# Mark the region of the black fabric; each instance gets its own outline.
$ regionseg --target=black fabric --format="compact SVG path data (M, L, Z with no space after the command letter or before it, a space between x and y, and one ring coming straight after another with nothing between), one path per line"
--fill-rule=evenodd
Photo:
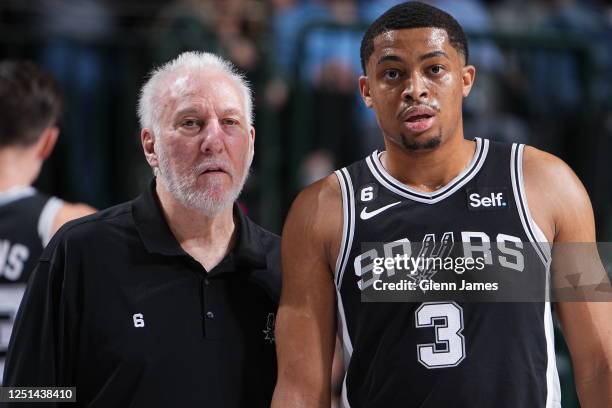
M49 196L33 191L30 195L0 204L0 347L0 384L2 384L2 371L7 351L11 329L30 274L43 250L43 244L38 232L38 223L42 210L49 200Z
M273 337L273 326L280 288L279 238L256 225L236 208L237 230L236 245L220 263L209 272L183 251L171 232L162 214L152 183L147 191L135 200L68 224L53 238L35 270L19 314L10 347L5 374L7 386L33 386L54 385L77 386L77 403L68 406L97 407L269 407L276 376L276 364Z
M463 252L462 233L466 231L485 234L493 244L501 233L528 242L528 237L522 225L514 196L510 170L511 145L490 142L488 151L480 168L475 165L461 177L430 197L444 198L435 202L424 194L413 194L422 201L398 194L379 182L364 159L346 168L352 182L355 225L352 244L346 251L346 269L337 280L347 328L344 343L350 342L353 349L346 378L347 397L351 408L386 408L403 407L438 408L545 407L547 391L547 366L550 357L547 352L544 323L544 302L489 303L463 302L416 303L412 302L362 302L362 291L370 289L374 278L371 270L372 258L386 255L367 253L365 243L390 243L407 239L412 243L421 243L429 234L436 248L440 247L444 234L454 234L455 247ZM450 344L436 338L436 327L417 327L417 314L423 306L437 310L447 310L461 316L462 355L446 365L426 367L449 351ZM538 261L533 268L520 271L508 269L503 273L511 284L529 276L542 291L546 267L532 250L528 256ZM497 207L470 207L469 197L474 191L485 195L491 192L501 193L503 200ZM418 347L434 345L438 356L424 362ZM459 274L448 272L456 281L474 279L474 273L488 273L486 269ZM441 329L450 323L445 314L441 313L432 320ZM366 213L397 203L379 214L368 218ZM457 190L445 196L453 185L458 186ZM400 191L403 186L393 186ZM498 254L493 252L496 263ZM366 220L362 215L365 208Z
M0 267L0 284L7 283L26 283L31 272L43 250L43 244L38 232L38 224L41 213L50 198L46 195L35 192L34 194L0 205L0 259L4 259L4 263ZM18 246L25 247L27 250L19 249Z

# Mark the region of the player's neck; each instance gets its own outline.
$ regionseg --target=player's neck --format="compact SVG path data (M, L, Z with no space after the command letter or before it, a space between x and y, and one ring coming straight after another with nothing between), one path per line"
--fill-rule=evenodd
M12 188L19 187L30 186L38 175L42 163L38 163L30 157L31 153L26 149L10 148L0 149L0 191L6 191Z
M386 152L382 156L382 164L391 176L410 187L427 192L435 191L445 186L467 167L475 154L476 143L466 140L461 137L445 141L436 148L428 151L411 151L388 144Z

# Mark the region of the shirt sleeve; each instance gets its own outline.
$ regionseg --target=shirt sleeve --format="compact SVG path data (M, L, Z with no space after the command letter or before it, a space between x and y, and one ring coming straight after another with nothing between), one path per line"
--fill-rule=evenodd
M70 280L70 276L74 275L70 269L71 262L66 256L61 240L53 240L33 271L17 315L9 346L4 375L4 386L75 386L75 370L76 354L78 350L77 336L78 319L76 309L74 284Z

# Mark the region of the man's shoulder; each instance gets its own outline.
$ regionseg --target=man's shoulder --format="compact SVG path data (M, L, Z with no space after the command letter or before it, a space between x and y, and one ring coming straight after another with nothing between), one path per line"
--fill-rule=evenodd
M546 190L552 189L556 191L561 192L577 182L578 180L573 170L563 160L556 156L531 146L525 146L524 150L522 167L525 180L531 182L535 182Z
M251 226L255 229L257 237L258 237L263 247L266 252L273 251L279 249L281 240L280 236L266 229L257 223L251 221Z
M562 167L567 167L566 163L558 157L552 154L529 145L525 145L524 149L523 160L523 164L531 166L539 170L545 170L549 169L553 171Z
M280 272L280 250L281 240L280 236L266 229L257 223L249 219L248 221L249 227L252 231L251 238L257 240L261 248L262 255L265 255L268 269Z
M336 245L341 240L343 223L343 194L338 177L332 174L312 184L301 191L294 201L288 215L283 232L283 250L302 252L307 249L303 247L309 247L318 254L330 260L335 259L337 250Z
M118 233L134 227L132 212L132 202L128 201L77 219L68 222L63 225L52 238L40 259L45 260L57 247L66 244L82 246L84 248L95 245L96 242Z
M265 260L264 264L259 264L250 270L252 271L251 279L262 287L274 302L278 302L280 296L281 284L280 237L261 226L250 219L246 217L249 237L249 240L257 242L250 242L249 246L254 245L255 255L259 260Z
M549 237L555 237L560 229L577 218L577 214L593 214L588 194L580 180L571 168L561 159L551 154L527 145L524 150L522 167L527 199L537 223L539 221L544 225L549 225Z
M98 233L100 228L105 228L117 225L124 224L127 220L131 220L132 216L131 212L132 208L132 201L128 201L99 211L89 215L71 221L65 224L60 231L67 235L87 233L92 231Z
M320 180L313 183L306 187L299 193L294 202L294 205L302 205L311 209L314 210L323 206L324 209L328 204L341 201L341 187L337 176L333 173ZM313 205L317 205L317 207L309 207Z

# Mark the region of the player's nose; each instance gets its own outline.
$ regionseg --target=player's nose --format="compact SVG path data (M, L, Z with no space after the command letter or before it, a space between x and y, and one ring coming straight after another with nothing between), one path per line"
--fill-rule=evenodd
M421 75L413 73L407 82L402 93L402 98L406 100L417 101L428 98L428 90L426 86L425 82Z

